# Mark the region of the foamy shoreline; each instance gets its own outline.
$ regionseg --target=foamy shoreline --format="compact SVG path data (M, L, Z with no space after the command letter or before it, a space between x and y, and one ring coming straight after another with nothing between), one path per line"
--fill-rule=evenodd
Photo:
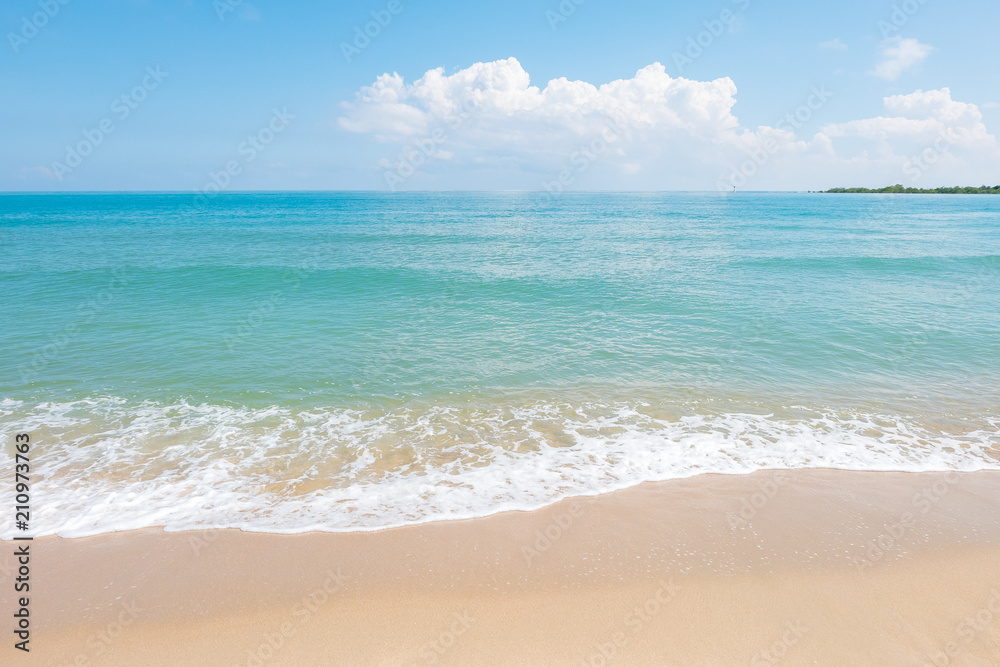
M954 662L1000 660L1000 592L1000 533L1000 473L867 473L830 470L796 470L708 476L642 485L619 492L563 501L542 510L360 533L276 535L225 530L168 533L150 529L71 539L48 537L33 541L32 652L24 664L263 665L360 664L932 664L938 652ZM1 587L4 609L12 603L10 586Z
M472 401L365 411L329 408L306 410L275 406L260 410L209 405L132 403L119 399L43 404L26 408L15 401L0 401L0 430L27 429L44 448L33 489L47 501L32 514L34 536L80 537L154 527L169 530L233 528L264 533L351 532L487 516L506 511L537 511L565 498L596 495L626 489L643 482L672 480L713 473L744 474L767 469L833 468L847 470L914 472L1000 470L995 419L976 412L931 418L899 413L797 406L747 412L634 398L627 400L587 401L519 400L502 403ZM18 534L13 525L0 528L2 540Z

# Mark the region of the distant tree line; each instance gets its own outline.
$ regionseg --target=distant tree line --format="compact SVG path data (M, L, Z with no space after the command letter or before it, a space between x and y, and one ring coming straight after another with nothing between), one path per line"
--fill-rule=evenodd
M860 188L834 188L822 192L829 193L890 193L943 194L1000 194L1000 185L990 187L985 185L978 187L967 186L963 187L941 187L929 189L906 187L900 184L889 186L878 189Z

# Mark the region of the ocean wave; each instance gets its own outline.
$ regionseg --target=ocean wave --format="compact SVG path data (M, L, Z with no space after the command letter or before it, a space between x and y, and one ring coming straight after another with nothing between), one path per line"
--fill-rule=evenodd
M828 468L887 471L928 471L1000 469L1000 420L987 416L944 428L909 416L793 405L756 413L707 409L705 405L641 399L609 401L530 400L506 401L475 399L385 407L291 409L283 406L252 408L209 404L134 402L110 396L75 401L28 404L8 399L0 402L0 429L9 443L14 432L32 433L33 534L72 537L153 526L169 530L227 528L280 533L370 530L437 520L470 518L510 510L534 510L566 497L604 493L644 482L688 477L705 473L739 474L763 469ZM8 526L0 536L6 540L15 534Z

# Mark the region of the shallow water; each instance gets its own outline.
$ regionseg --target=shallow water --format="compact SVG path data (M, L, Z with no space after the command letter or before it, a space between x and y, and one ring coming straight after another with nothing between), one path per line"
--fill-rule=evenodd
M4 250L0 377L0 429L9 444L14 432L29 430L35 443L36 534L80 535L152 525L180 528L222 526L271 531L355 530L545 505L568 495L608 491L648 480L775 467L834 467L868 470L1000 469L1000 200L991 197L770 194L571 194L552 201L530 193L222 194L200 207L181 194L0 195L0 241Z

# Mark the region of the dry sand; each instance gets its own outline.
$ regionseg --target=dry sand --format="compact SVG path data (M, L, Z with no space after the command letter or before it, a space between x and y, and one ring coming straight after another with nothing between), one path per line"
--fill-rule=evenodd
M567 500L542 510L364 533L281 535L245 533L236 530L169 533L151 529L76 539L46 538L32 541L31 654L13 650L13 542L3 542L0 558L0 609L7 620L0 660L3 665L424 665L1000 665L1000 473L869 473L811 470L734 476L711 475L641 486L600 496Z

